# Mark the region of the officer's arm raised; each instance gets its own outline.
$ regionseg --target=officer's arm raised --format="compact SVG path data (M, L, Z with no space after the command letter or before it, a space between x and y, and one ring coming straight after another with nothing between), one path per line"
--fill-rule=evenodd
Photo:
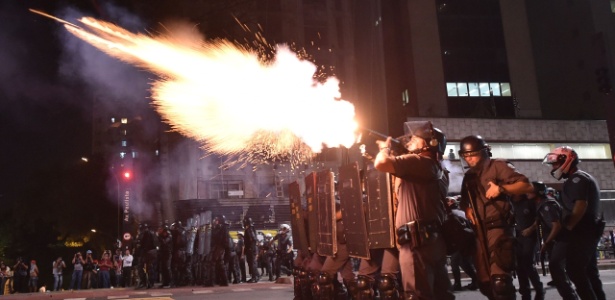
M378 170L382 172L390 173L394 173L395 170L393 164L394 160L394 156L391 156L391 152L390 148L391 142L391 137L388 137L386 141L377 141L380 150L376 157L374 161L374 167Z

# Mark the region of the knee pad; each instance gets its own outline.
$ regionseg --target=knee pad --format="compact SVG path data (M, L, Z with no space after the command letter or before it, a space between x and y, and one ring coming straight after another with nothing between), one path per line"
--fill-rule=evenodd
M510 299L515 299L516 290L513 284L513 279L511 275L505 274L495 274L490 277L494 297L499 300Z
M374 295L373 286L374 282L375 281L370 278L366 276L362 275L359 275L356 282L357 286L357 290L355 295L355 299L358 300L364 300L373 299Z
M332 275L325 272L321 272L318 277L317 282L318 280L318 299L322 299L333 300L334 296L334 288L333 277Z
M382 300L394 300L399 299L399 294L398 290L397 277L395 274L382 274L378 284L378 289L380 292L380 296Z

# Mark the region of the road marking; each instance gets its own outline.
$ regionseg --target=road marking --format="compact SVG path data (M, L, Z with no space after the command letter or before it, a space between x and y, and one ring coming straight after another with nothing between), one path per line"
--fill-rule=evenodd
M615 284L615 282L602 282L603 285L606 285Z
M127 295L119 295L117 296L108 296L107 299L117 299L128 298L131 296Z
M271 287L269 288L274 290L277 289L287 289L287 287L285 286L273 286L275 287Z
M232 289L232 291L237 292L253 291L255 290L251 288L234 288L236 289Z
M64 300L85 300L88 298L67 298Z
M199 290L197 291L193 291L193 294L206 294L211 293L214 291L212 290Z
M169 297L173 295L172 293L153 292L149 294L151 295L149 296L156 297Z

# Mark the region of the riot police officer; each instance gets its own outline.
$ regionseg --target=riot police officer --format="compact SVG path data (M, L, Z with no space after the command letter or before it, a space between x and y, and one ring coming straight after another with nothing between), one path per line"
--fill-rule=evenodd
M275 264L275 281L280 277L283 267L287 269L283 272L288 273L292 272L291 269L293 257L293 245L292 238L289 233L290 233L290 226L287 224L281 224L278 232L271 242L277 241Z
M395 191L399 200L395 220L395 225L397 229L399 246L399 260L401 268L402 281L405 299L433 298L438 299L455 299L451 289L451 285L445 265L446 261L446 247L441 230L441 225L447 215L442 201L448 192L448 174L441 165L442 156L446 147L445 135L428 121L423 122L408 122L404 124L411 137L406 146L409 153L396 156L391 155L391 140L389 136L386 141L377 141L380 151L375 158L374 166L378 171L390 173L396 177L395 184ZM394 287L394 282L391 278L386 284Z
M171 265L172 267L172 285L176 285L180 286L186 284L187 278L189 278L188 274L189 270L186 263L186 253L187 237L186 232L181 222L182 221L175 221L171 226L172 241L173 249Z
M225 262L225 255L230 251L229 242L229 233L225 223L225 218L223 215L219 215L214 218L213 223L211 245L211 261L213 264L212 270L215 275L216 281L220 286L228 286L227 268Z
M248 265L248 269L251 276L251 278L246 282L251 283L255 283L259 281L260 277L259 272L257 268L256 261L258 251L257 242L257 234L255 229L251 218L247 217L243 219L244 233L244 252L246 256L246 260Z
M259 248L259 255L260 265L261 269L264 268L269 277L269 281L274 281L273 273L272 268L273 270L273 263L274 251L273 238L270 233L266 233L262 242Z
M539 225L541 226L544 243L540 246L541 258L544 258L545 253L548 253L549 259L549 268L553 282L563 300L577 300L578 296L573 288L566 271L566 255L569 239L569 232L561 225L562 208L555 198L548 198L545 184L541 182L532 182L535 191L527 195L529 199L536 204L537 217L535 223L522 231L522 236L529 236L536 233Z
M563 212L563 224L570 232L570 241L567 251L567 271L577 290L580 299L606 299L597 267L597 259L595 253L599 240L603 233L605 224L598 216L600 209L599 187L592 175L578 168L579 158L575 150L568 146L561 146L545 156L543 163L552 166L551 175L558 180L565 179L561 193Z
M514 248L515 240L513 230L514 217L511 211L510 195L520 195L532 192L533 188L526 176L518 172L513 165L502 159L491 159L491 148L481 136L472 135L463 138L460 143L459 155L462 162L466 164L469 169L465 174L462 183L461 206L474 227L477 237L477 241L475 257L475 265L477 269L480 291L490 299L515 299L516 288L513 284L512 272L514 271Z
M235 245L235 249L237 256L241 278L240 282L246 282L247 277L246 274L246 266L244 240L244 232L238 230L237 235L237 242Z
M517 261L516 272L518 276L519 286L519 292L522 296L522 300L531 300L531 293L530 282L536 293L535 300L543 300L545 291L535 266L535 254L538 243L538 236L536 231L523 236L522 232L533 225L537 217L535 202L528 199L525 194L520 196L516 196L512 202L515 219L515 234L517 242L515 254Z
M161 287L166 288L170 287L171 279L171 263L173 247L172 234L170 230L169 225L165 223L161 227L158 232L158 237L160 248L158 253L158 257L159 269L162 276L162 283Z
M157 252L155 244L155 235L146 222L141 227L138 237L138 246L137 251L139 259L138 270L140 279L138 288L146 287L150 289L153 285L154 279L154 266L153 264L156 258Z

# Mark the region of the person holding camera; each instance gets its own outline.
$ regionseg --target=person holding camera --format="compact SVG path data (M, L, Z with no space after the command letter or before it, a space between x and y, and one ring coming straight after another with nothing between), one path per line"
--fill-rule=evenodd
M81 252L76 252L71 262L73 265L74 269L71 277L70 290L76 289L79 290L81 289L81 282L83 271L83 266L85 262L82 256Z
M58 257L53 263L54 286L54 291L60 291L62 287L63 280L62 275L63 269L67 267L62 259L62 257Z

